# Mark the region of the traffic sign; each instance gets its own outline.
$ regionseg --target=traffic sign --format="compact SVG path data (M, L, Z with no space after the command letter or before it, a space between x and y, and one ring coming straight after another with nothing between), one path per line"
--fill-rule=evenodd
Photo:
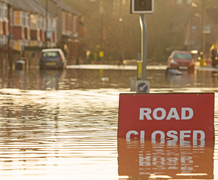
M150 87L150 82L149 81L139 80L140 81L136 81L136 92L139 93L149 93Z
M154 1L152 0L131 0L131 13L139 14L152 13L153 13L154 9Z
M170 141L174 140L183 143L187 140L193 140L191 141L210 139L214 139L214 93L192 93L184 94L180 93L176 94L137 94L120 94L119 110L118 135L119 138L126 138L127 140L134 139L138 139L143 140L145 139L165 141Z

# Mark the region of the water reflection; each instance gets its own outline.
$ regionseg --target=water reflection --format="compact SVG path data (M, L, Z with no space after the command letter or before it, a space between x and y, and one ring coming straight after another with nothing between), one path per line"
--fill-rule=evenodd
M130 83L129 82L130 77L136 76L136 71L130 70L119 70L89 69L66 69L62 71L58 70L47 70L41 71L37 69L31 69L27 71L14 71L4 72L0 73L0 88L14 88L26 90L58 90L81 89L87 89L110 88L128 88Z
M53 90L51 89L59 90L59 82L61 79L62 74L63 76L63 70L40 70L40 89L45 90Z
M65 90L61 91L51 90L46 91L10 89L0 89L0 180L29 179L96 179L102 179L106 174L106 180L117 179L116 160L116 138L117 110L118 92L112 89L108 90L103 89L99 90ZM106 164L109 168L104 168Z
M135 68L131 69L127 68L125 70L117 68L118 69L107 69L106 65L101 69L66 69L62 71L58 70L49 70L41 71L38 69L29 69L25 71L8 71L0 72L0 88L12 88L34 90L58 90L81 89L87 89L110 88L130 88L130 78L135 77L137 73ZM193 73L183 72L183 75L178 75L166 74L166 71L162 68L148 68L147 73L147 80L150 81L151 88L168 88L201 87L218 87L218 80L217 71L209 71L197 70Z
M170 85L171 83L171 87L177 87L192 86L195 82L195 77L194 79L195 75L193 73L183 72L183 74L181 75L166 74L166 77L169 83Z
M180 179L196 179L213 178L213 153L214 155L214 178L218 177L217 171L218 163L218 94L216 93L215 107L215 150L210 145L203 147L199 147L159 144L153 144L146 142L143 147L137 141L130 149L126 144L119 141L117 145L117 120L119 97L119 93L125 92L129 92L129 78L136 75L136 70L77 69L67 69L61 72L51 71L41 72L37 69L30 69L25 71L6 71L0 72L0 180L7 180L61 179L96 180L118 180L118 168L117 157L119 154L119 172L120 178L128 176L132 179L142 179L155 178L155 175L148 175L147 172L153 173L157 172L156 177L161 175L167 177L180 177ZM180 84L174 81L167 80L164 69L149 69L147 74L148 78L151 82L151 93L177 92L218 92L218 83L215 74L204 72L195 74L195 76L181 76L180 82L184 79L187 83ZM167 170L172 165L178 168ZM143 166L139 168L139 162L141 162ZM160 170L155 169L156 166L160 167ZM202 176L193 176L200 173ZM163 158L158 155L163 153ZM190 156L193 159L185 159ZM144 173L139 176L139 172ZM193 161L191 165L188 162ZM145 166L148 162L149 166ZM182 172L184 176L180 176Z
M119 176L127 176L129 180L142 179L152 179L156 178L165 179L206 179L214 179L213 170L213 142L206 142L206 145L200 145L196 146L188 145L180 145L176 143L153 143L149 141L142 142L135 140L128 142L124 139L118 139L118 154Z
M176 75L168 74L166 75L166 79L168 83L169 86L173 88L190 87L218 87L218 80L217 71L201 71L197 70L193 73L183 72L183 74L181 75Z

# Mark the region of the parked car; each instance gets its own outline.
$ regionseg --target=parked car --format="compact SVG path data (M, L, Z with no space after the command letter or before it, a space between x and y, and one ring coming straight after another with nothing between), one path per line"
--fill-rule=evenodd
M58 69L62 69L66 67L67 61L63 52L61 49L43 49L40 56L40 69L53 68Z
M184 51L173 51L169 57L167 63L167 67L169 68L183 70L190 70L190 71L194 70L195 64L195 62L190 52Z

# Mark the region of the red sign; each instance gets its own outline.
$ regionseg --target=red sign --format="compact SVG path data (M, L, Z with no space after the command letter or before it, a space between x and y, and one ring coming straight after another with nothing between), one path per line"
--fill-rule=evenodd
M119 111L118 136L120 138L126 138L127 140L134 139L151 139L155 141L161 140L161 142L172 141L180 141L180 143L184 143L187 140L193 140L193 144L197 140L214 139L214 93L190 93L188 94L120 94Z

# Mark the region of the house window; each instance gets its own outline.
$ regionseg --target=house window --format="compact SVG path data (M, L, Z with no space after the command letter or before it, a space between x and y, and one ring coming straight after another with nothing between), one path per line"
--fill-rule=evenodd
M42 30L44 29L43 21L44 23L43 18L44 17L40 16L39 15L38 20L39 29L43 29Z
M51 30L51 17L48 17L48 21L47 24L48 22L47 26L47 30Z
M2 11L2 5L4 4L0 3L0 17L1 19L3 15L1 14L3 14Z
M3 46L7 44L7 36L0 36L0 46Z
M56 31L57 29L57 22L56 18L54 19L52 19L52 31Z
M10 16L11 18L10 25L14 25L14 12L12 11L10 11Z
M8 16L7 13L8 13L7 6L5 3L0 3L0 18L4 21L5 21L9 18L6 17Z
M67 31L72 31L73 24L72 26L73 22L72 16L69 12L67 15L67 20L68 24L67 22L66 27Z
M40 16L39 18L38 16L38 21L39 27L41 30L45 30L46 28L46 17Z
M73 19L73 28L72 26L73 29L74 34L77 30L77 23L78 19L77 16L74 16Z
M27 13L25 13L25 27L29 27L29 14Z
M66 23L66 17L64 12L62 12L62 31L65 32L66 30L66 26L65 21Z
M3 9L3 15L4 21L8 20L8 9L6 4L4 4Z
M24 12L21 12L21 23L22 21L21 25L25 27L28 27L29 25L29 20L28 13Z
M21 12L19 11L14 11L14 25L20 26L21 24L21 20L20 16Z
M13 45L14 50L20 51L21 49L21 41L14 41L13 43L14 47Z
M25 13L23 12L20 13L21 17L21 25L24 26L25 22Z
M42 22L41 20L42 25L42 29L45 30L46 28L46 17L42 17Z
M31 27L31 29L37 29L38 27L37 18L38 20L37 15L33 14L31 14L30 19L31 23L30 21Z

